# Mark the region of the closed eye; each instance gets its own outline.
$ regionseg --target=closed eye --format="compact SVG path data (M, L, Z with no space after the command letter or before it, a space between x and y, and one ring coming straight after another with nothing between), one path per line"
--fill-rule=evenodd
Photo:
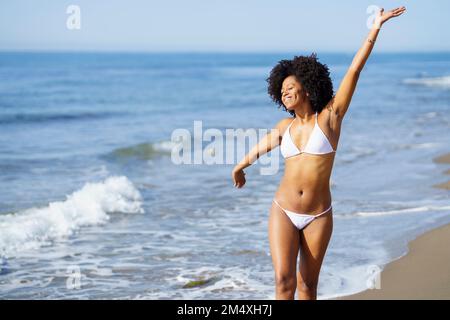
M287 88L287 90L290 90L294 88L292 85L291 87ZM285 91L282 90L281 93L283 95Z

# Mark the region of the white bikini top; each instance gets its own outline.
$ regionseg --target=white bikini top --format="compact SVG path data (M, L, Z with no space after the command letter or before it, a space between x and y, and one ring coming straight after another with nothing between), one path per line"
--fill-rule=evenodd
M285 131L283 135L280 147L280 150L284 158L292 157L298 155L302 153L317 154L325 154L335 152L329 141L323 132L320 128L317 122L317 111L315 117L315 124L307 143L303 150L299 150L292 140L291 136L289 131L291 126L295 119L291 122Z

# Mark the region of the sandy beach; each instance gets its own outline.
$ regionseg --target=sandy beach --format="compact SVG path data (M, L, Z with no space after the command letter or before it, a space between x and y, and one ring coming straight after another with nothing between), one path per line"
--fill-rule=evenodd
M382 271L381 276L380 289L367 290L360 293L339 298L345 300L369 300L392 299L450 299L450 252L448 245L450 242L450 224L448 224L425 233L409 243L409 250L406 255L388 264ZM445 164L450 164L450 153L433 159L434 163ZM450 190L450 181L432 186L439 188ZM448 165L442 173L449 174Z
M409 250L408 254L392 262L385 267L381 274L381 288L369 290L353 295L339 298L345 300L369 300L392 299L450 299L450 250L447 249L450 242L450 223L445 226L435 229L420 236L409 244Z

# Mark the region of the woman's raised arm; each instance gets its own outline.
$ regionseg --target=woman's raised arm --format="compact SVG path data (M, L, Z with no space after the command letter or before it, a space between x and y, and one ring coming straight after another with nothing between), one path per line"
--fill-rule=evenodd
M400 7L386 12L382 9L378 12L368 36L361 47L356 54L335 95L331 102L332 109L334 110L334 115L342 119L347 111L349 106L360 74L372 50L378 35L380 29L383 24L391 18L399 16L405 12L406 8L404 7Z

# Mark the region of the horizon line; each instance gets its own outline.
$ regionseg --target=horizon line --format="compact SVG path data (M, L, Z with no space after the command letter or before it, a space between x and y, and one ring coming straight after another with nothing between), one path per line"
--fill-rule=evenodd
M295 51L291 50L280 51L268 50L129 50L87 49L0 49L0 53L81 53L79 54L94 53L116 54L120 53L129 54L297 54L301 53L305 54L309 53L334 54L356 54L357 51L331 50L311 50L313 51L299 50ZM450 50L445 49L443 50L409 50L405 51L399 50L390 50L376 51L372 52L372 55L381 54L424 54L429 53L450 54Z

